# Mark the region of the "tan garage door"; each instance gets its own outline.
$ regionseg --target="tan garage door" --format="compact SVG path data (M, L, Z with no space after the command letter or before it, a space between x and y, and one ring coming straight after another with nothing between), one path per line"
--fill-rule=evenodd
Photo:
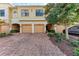
M0 26L0 32L8 32L10 28L9 25L5 24L7 25L4 25Z
M32 24L23 24L22 27L22 32L25 33L32 33Z
M43 33L44 31L44 24L35 24L34 27L34 32L37 33Z

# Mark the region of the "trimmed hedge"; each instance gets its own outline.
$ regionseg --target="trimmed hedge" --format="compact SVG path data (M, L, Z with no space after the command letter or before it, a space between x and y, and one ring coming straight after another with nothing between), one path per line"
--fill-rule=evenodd
M65 35L61 33L55 33L54 36L56 39L55 38L56 42L60 42L65 39Z
M74 56L79 56L79 48L75 48L73 52L74 54Z
M79 40L73 40L75 41L71 41L71 45L75 47L78 47L79 45Z

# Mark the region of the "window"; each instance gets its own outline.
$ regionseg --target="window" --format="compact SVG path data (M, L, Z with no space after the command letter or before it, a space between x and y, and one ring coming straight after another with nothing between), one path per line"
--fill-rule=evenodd
M44 13L42 9L37 9L36 12L36 16L43 16Z
M1 17L5 16L5 10L0 10L0 15Z
M29 10L21 10L21 16L29 16Z

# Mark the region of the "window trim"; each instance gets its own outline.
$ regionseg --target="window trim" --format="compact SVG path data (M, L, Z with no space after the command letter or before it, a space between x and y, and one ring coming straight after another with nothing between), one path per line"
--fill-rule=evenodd
M29 10L28 9L21 9L21 17L28 17L29 16ZM25 15L25 13L27 13L27 15ZM25 12L25 11L27 11ZM24 15L23 15L24 14Z
M35 16L39 17L44 16L44 10L42 9L36 9L35 14ZM42 15L37 15L37 11L40 10L42 10Z

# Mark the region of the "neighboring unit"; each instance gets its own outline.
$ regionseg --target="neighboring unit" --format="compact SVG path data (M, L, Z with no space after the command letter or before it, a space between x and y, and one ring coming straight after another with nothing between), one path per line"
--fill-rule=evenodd
M7 3L3 4L4 3L0 3L0 32L8 32L10 28L10 25L12 17L12 5ZM1 23L2 20L4 23Z

